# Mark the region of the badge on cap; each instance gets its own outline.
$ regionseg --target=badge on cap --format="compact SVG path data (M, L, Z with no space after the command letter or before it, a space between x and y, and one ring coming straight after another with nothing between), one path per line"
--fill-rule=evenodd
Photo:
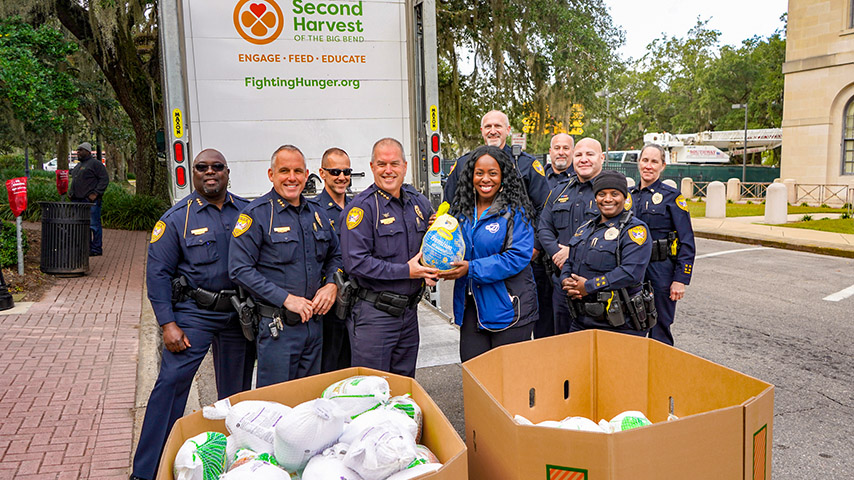
M604 239L607 240L613 240L617 238L619 234L619 230L614 227L610 227L612 228L607 229L604 234Z
M155 225L152 231L152 234L150 242L152 244L158 241L162 236L165 231L166 225L163 221L158 221Z
M363 219L364 212L361 208L353 207L348 213L346 221L347 227L350 230L357 227Z
M643 245L647 237L647 232L645 227L641 226L637 226L632 228L628 230L631 240L639 245Z
M661 203L663 199L663 196L660 194L662 193L655 193L652 197L652 202L657 205Z
M245 214L240 214L234 228L232 232L233 237L238 237L247 231L250 227L252 223L252 219L249 215Z

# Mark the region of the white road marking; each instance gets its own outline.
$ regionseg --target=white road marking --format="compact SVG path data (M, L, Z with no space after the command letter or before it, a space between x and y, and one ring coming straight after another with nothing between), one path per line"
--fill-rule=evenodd
M851 286L833 294L827 296L822 299L828 301L837 302L854 295L854 285Z
M722 255L736 253L752 251L763 250L771 249L771 247L752 247L754 248L749 248L729 250L710 253L702 255L696 256L694 260Z

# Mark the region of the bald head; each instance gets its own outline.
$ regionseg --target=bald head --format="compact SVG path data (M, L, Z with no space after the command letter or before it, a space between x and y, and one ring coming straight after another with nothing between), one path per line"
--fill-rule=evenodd
M212 148L201 150L195 158L193 163L194 165L198 162L202 160L217 161L221 162L227 165L227 162L223 154L217 150Z
M572 156L574 145L574 141L571 136L565 133L560 133L553 136L550 143L549 156L554 171L559 173L565 171L569 166L572 161Z
M573 153L573 167L580 181L585 182L591 180L601 172L604 161L604 155L602 152L601 144L596 140L588 137L581 140L576 144Z
M506 139L510 134L509 119L505 113L497 110L491 110L482 117L481 126L481 132L486 145L496 146L503 149L506 143Z

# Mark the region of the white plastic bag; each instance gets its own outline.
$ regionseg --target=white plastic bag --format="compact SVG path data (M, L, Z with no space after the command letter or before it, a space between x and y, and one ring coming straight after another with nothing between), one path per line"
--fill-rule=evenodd
M410 465L415 458L416 454L415 442L411 434L392 422L386 422L381 425L372 427L365 431L352 443L344 458L344 464L358 473L365 480L382 480Z
M432 463L439 464L440 462L435 454L427 447L423 445L418 444L416 447L416 457L410 464L407 468L412 468L419 465Z
M224 434L217 432L204 432L185 441L178 451L173 464L173 473L176 480L217 480L225 469L226 457L225 450L227 441Z
M344 415L338 406L330 400L321 398L302 403L297 406L281 419L275 428L274 453L276 459L281 467L289 471L298 471L304 469L310 458L336 443L344 429Z
M428 464L423 464L410 468L405 469L388 477L386 480L409 480L414 479L426 474L438 471L442 466L442 464L434 463L430 463Z
M415 437L416 442L420 441L423 428L423 415L420 406L413 400L409 394L391 397L385 405L388 408L392 408L401 411L414 420L417 425L417 431Z
M386 379L376 376L355 376L334 383L325 389L321 395L322 398L334 401L345 413L349 419L376 407L390 398L390 389Z
M234 468L227 473L221 476L219 480L291 480L293 476L286 471L265 461L257 460L251 460L241 465Z
M302 475L302 480L364 480L358 474L343 463L343 457L347 450L340 450L330 453L331 449L327 449L323 454L312 457L309 461ZM340 445L347 446L343 444L337 444L336 447Z
M414 441L418 431L417 425L414 420L401 411L395 408L377 408L377 409L366 412L358 416L345 426L344 431L339 440L341 442L347 444L351 444L366 431L371 428L387 425L395 426L404 431L408 432Z
M651 425L651 423L642 412L636 411L624 411L611 419L609 422L603 419L599 421L599 426L608 433L612 433L627 430L644 426Z
M588 418L579 416L570 416L561 421L559 428L572 430L605 433L605 431L597 424Z
M292 408L276 402L249 400L231 404L228 398L216 402L213 406L207 406L203 408L203 417L214 420L224 419L226 427L230 434L227 453L229 459L233 459L237 450L245 448L258 453L273 453L273 444L275 433L275 426Z
M250 462L254 460L266 462L278 467L278 463L271 453L257 453L248 449L239 449L228 462L227 471L229 471L242 465Z

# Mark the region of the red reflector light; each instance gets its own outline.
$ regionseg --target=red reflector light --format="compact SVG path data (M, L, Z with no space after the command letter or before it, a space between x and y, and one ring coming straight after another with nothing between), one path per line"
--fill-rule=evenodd
M173 145L174 159L176 163L183 163L185 154L184 148L184 144L180 141L176 141Z
M186 185L186 176L185 167L182 166L178 166L175 171L176 175L176 182L178 186L182 187Z
M441 169L440 160L439 156L434 156L432 159L432 172L435 174L439 174Z
M435 132L431 137L431 150L434 154L439 152L440 143L439 139L439 135Z

